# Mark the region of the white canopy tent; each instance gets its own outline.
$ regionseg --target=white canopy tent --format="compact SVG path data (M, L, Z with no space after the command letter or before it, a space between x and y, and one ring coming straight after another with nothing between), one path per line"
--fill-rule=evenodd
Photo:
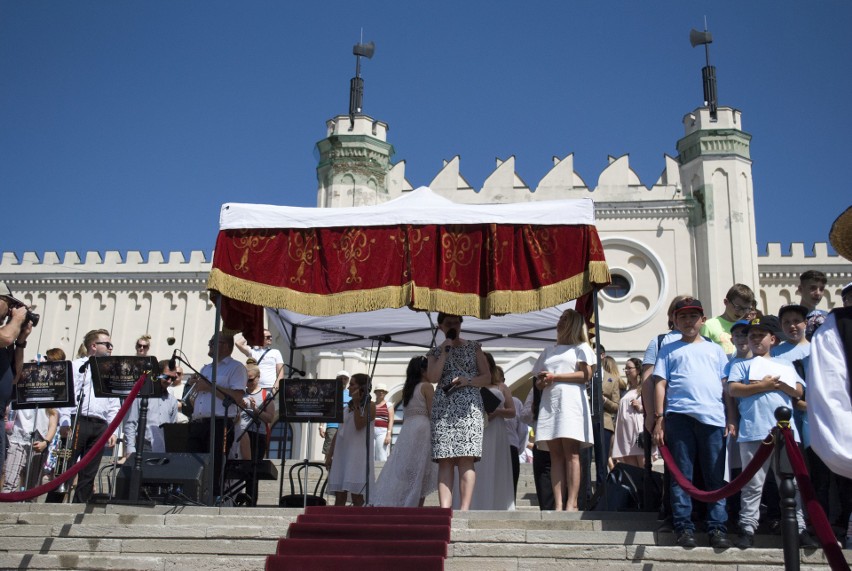
M338 208L308 208L230 203L223 206L220 217L220 230L279 228L347 227L356 224L363 227L408 224L530 224L543 225L564 224L594 225L594 203L589 199L503 204L470 205L454 203L434 193L428 187L422 187L397 199L374 206ZM269 320L287 340L291 350L324 346L346 348L368 346L381 336L388 345L428 347L434 342L437 313L416 311L404 307L326 316L309 315L284 308L267 308ZM575 307L573 300L553 307L527 313L496 316L485 319L466 317L464 329L466 337L480 342L484 345L524 348L538 348L555 342L555 325L562 310Z
M215 299L226 326L257 338L259 317L252 308L265 306L270 323L287 339L292 360L294 351L320 347L343 349L380 344L427 348L436 342L436 311L464 314L464 337L486 345L516 348L539 348L555 343L555 327L561 313L583 297L586 316L597 303L589 303L596 290L609 282L609 274L594 224L594 202L588 199L481 205L456 204L423 187L381 205L343 208L306 208L228 203L220 211L220 230L208 288L222 294ZM491 232L478 246L485 257L478 268L485 280L495 277L487 272L510 267L511 276L500 275L486 290L446 290L446 279L434 280L436 273L449 271L432 257L425 260L428 270L418 275L420 261L407 257L402 279L392 283L375 282L361 290L342 285L340 268L331 267L335 260L327 253L341 250L341 242L315 242L310 247L328 256L318 266L305 260L305 243L326 230L359 230L362 234L398 228L405 254L411 256L411 229L432 226L446 229L451 225L461 228L489 228ZM492 252L500 231L511 226L522 233L508 248L505 267ZM358 281L376 277L392 259L379 256L359 270ZM432 234L432 245L446 263L444 233ZM302 258L293 257L292 249L300 249ZM471 313L455 309L462 306L469 308ZM307 284L300 290L292 284ZM517 311L520 306L533 311Z
M436 339L437 313L413 311L407 308L385 309L360 313L352 313L333 316L310 316L283 309L267 308L268 320L287 341L291 349L298 350L320 347L355 348L368 346L381 338L386 345L429 348ZM553 344L556 338L556 323L564 309L575 307L572 300L554 307L524 314L513 314L482 319L471 317L464 317L464 337L487 346L519 348L539 348ZM442 333L438 332L437 344L443 341Z

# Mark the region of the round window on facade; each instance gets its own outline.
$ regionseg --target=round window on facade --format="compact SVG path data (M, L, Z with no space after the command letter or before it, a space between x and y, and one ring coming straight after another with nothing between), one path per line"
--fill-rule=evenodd
M628 295L631 289L631 285L628 279L623 275L616 273L611 273L611 283L603 289L603 293L609 297L616 300L624 298Z

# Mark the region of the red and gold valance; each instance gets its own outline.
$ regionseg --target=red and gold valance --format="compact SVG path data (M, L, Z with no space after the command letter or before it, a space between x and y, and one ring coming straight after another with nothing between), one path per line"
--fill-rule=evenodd
M594 225L481 224L406 224L386 226L221 230L218 236L208 287L233 300L320 316L406 306L419 310L440 311L483 318L493 315L530 312L575 299L611 281L601 244Z

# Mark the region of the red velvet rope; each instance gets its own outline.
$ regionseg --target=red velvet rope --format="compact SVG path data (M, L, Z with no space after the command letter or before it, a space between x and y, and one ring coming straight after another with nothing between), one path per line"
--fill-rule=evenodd
M795 476L797 481L800 494L804 502L813 527L825 553L827 559L832 570L850 570L823 509L821 505L817 500L803 457L790 428L787 426L780 429L784 437L785 446Z
M95 444L86 455L55 479L47 483L25 491L6 493L0 493L0 502L15 502L24 501L35 498L43 494L54 490L64 483L74 478L81 469L100 456L102 450L115 430L121 422L138 394L147 377L145 372L136 382L113 420Z
M670 452L664 444L659 449L672 476L688 495L697 500L704 502L714 502L732 495L739 491L750 481L757 471L766 461L772 453L775 429L764 440L751 461L734 480L721 488L713 491L703 491L696 488L682 473L678 468Z

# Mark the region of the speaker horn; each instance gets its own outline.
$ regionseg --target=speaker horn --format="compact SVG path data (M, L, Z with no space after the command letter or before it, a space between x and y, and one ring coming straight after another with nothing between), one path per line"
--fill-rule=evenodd
M708 44L713 42L712 35L709 31L701 31L694 29L692 29L689 34L689 38L691 45L693 48L699 45L703 45Z
M371 59L374 53L375 49L375 43L371 41L372 42L366 43L358 43L353 46L353 55L367 57L365 58Z

